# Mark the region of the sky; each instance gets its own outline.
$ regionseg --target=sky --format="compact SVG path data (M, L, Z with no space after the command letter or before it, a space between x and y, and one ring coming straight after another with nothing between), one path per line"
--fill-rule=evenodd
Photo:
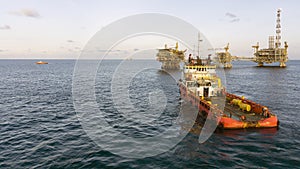
M138 14L149 13L154 13L165 14L177 17L193 25L200 30L215 48L221 48L230 42L230 51L232 55L243 56L253 56L253 50L251 46L259 42L262 49L268 47L268 36L275 35L276 15L277 8L282 8L281 18L282 32L282 40L288 42L289 46L288 50L290 59L300 59L300 52L297 45L300 45L300 33L298 30L300 26L300 9L299 11L300 1L294 0L203 0L196 1L192 0L179 1L173 0L122 0L50 0L12 0L8 1L4 0L0 0L0 59L76 59L89 41L99 30L116 21L125 17ZM141 40L132 41L126 45L121 45L119 50L136 50L140 48ZM154 39L157 48L164 46L165 42Z

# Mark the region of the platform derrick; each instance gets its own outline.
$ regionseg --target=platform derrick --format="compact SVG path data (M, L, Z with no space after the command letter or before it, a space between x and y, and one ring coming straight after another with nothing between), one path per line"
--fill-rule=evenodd
M185 56L184 54L186 50L178 50L178 43L177 41L175 48L168 48L166 44L164 49L158 49L158 52L156 56L156 60L157 60L162 63L161 69L180 69L180 62L184 62Z

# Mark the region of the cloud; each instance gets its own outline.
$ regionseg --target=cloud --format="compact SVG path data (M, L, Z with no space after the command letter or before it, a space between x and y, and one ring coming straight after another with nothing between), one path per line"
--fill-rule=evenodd
M228 12L224 15L231 18L235 18L238 17L234 14Z
M238 18L237 18L230 20L231 23L235 22L239 22L241 20Z
M239 22L241 20L237 17L238 16L232 13L228 12L224 14L226 15L225 16L228 18L225 20L228 20L228 22L232 23L236 22Z
M3 30L8 30L12 28L8 25L3 25L5 26L0 26L0 29Z
M32 9L22 9L18 11L13 11L8 13L19 16L23 16L35 18L39 18L40 16L40 15L36 10Z

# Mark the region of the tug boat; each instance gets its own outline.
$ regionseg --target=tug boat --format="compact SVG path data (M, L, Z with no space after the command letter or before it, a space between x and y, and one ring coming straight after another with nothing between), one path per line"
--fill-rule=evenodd
M182 98L198 108L199 112L198 115L205 116L206 118L210 118L216 120L218 128L223 129L231 129L254 128L267 128L278 127L279 123L277 116L270 111L267 107L259 104L247 99L242 96L238 96L227 92L221 82L221 78L217 76L216 71L216 65L210 65L210 63L202 64L198 58L198 64L189 58L189 62L184 64L183 73L184 77L180 79L178 84L180 89L180 94Z

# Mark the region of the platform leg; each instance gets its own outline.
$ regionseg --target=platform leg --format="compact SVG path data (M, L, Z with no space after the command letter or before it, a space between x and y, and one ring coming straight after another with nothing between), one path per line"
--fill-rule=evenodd
M286 67L286 66L285 62L280 62L280 67L282 68Z

